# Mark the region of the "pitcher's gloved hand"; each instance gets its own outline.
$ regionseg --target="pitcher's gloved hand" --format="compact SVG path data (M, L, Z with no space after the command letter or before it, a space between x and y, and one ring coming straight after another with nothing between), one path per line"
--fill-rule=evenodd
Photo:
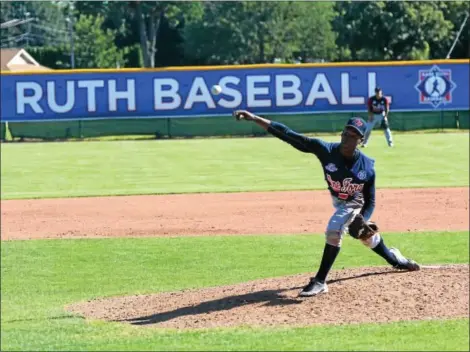
M368 239L378 233L379 229L376 223L370 221L366 221L360 213L354 219L349 226L349 234L353 237L357 239L364 240Z

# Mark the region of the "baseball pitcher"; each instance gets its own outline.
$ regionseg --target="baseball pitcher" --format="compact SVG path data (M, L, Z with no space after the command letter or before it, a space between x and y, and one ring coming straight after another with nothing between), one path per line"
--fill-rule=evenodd
M393 147L393 143L392 134L388 122L388 116L390 108L388 99L383 95L382 88L379 87L375 88L375 95L368 99L368 117L367 129L362 147L366 147L370 137L372 131L375 126L379 123L384 132L389 147Z
M412 260L404 257L397 248L387 248L378 230L378 226L370 221L375 205L375 177L374 160L363 154L358 148L366 132L366 122L360 118L353 118L349 119L341 135L341 143L330 143L296 133L283 124L258 116L246 110L239 110L234 112L234 116L238 120L252 121L273 135L302 152L315 154L322 166L325 180L331 195L335 211L329 221L325 232L326 240L323 255L318 272L301 291L299 295L305 297L328 292L326 278L340 250L343 236L347 232L354 238L359 240L383 258L396 269L412 271L420 269L419 265Z

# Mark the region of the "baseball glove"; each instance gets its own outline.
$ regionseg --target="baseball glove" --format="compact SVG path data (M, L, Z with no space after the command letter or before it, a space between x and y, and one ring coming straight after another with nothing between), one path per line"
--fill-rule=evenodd
M354 219L349 226L349 234L354 238L362 240L366 240L378 233L379 228L375 223L370 221L366 221L360 213Z
M389 128L388 117L384 117L381 122L381 127L382 129L386 129Z

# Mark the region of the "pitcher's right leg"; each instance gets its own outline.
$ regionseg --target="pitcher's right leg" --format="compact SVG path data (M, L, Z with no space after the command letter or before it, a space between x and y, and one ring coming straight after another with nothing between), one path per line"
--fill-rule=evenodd
M328 224L326 232L326 241L321 262L320 267L317 273L303 289L299 295L305 297L314 296L318 294L328 292L328 288L326 282L326 278L333 265L340 250L343 234L344 236L345 231L354 218L361 211L361 206L340 201L335 200L334 203L336 210Z

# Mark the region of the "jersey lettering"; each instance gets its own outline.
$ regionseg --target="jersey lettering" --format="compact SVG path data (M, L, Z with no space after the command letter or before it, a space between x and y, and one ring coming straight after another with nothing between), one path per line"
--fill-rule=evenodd
M334 181L328 173L327 175L327 180L331 188L336 192L340 193L340 195L343 194L349 195L351 196L358 192L362 192L362 191L364 187L364 183L360 184L357 184L352 182L352 178L345 178L342 182L342 183L338 181ZM338 196L342 199L345 199L340 196Z

